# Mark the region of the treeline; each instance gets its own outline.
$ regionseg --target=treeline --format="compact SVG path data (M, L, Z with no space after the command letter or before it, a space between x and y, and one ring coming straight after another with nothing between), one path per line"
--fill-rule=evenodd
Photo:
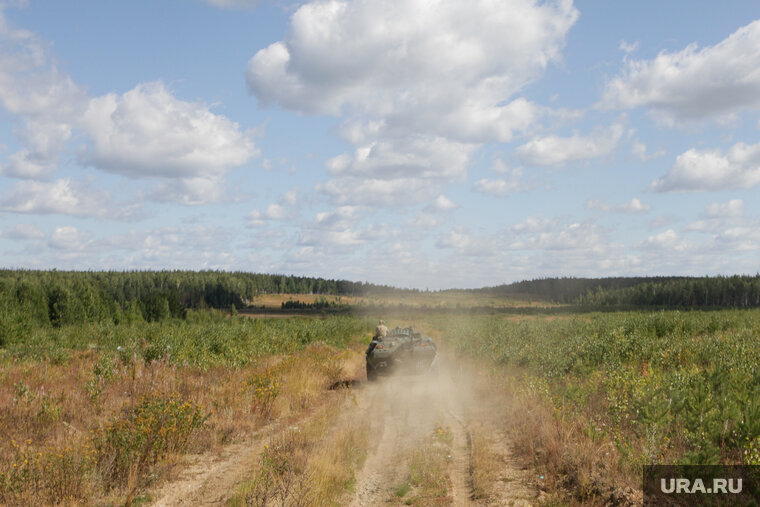
M605 288L600 286L590 290L576 301L581 305L602 306L645 306L668 307L727 307L744 308L760 306L760 275L745 276L685 278L643 282L629 287Z
M159 321L168 318L184 318L187 308L241 308L249 305L256 295L269 293L344 295L355 296L405 291L391 287L359 282L308 277L234 272L204 271L117 271L101 272L14 270L0 270L0 334L4 325L27 326L59 326L76 323L111 320L116 322L140 320Z
M281 309L286 310L314 310L337 309L345 309L349 307L341 302L333 302L329 301L325 298L320 298L311 303L304 302L290 299L281 303Z
M635 286L645 283L660 283L682 279L684 277L625 277L591 278L562 277L560 278L541 278L479 289L475 289L474 292L500 297L515 296L529 297L553 302L566 304L577 303L580 297L597 290L612 291Z
M750 276L738 276L696 277L629 277L591 278L544 278L479 289L472 291L493 296L535 298L553 302L586 306L659 307L760 307L760 275Z

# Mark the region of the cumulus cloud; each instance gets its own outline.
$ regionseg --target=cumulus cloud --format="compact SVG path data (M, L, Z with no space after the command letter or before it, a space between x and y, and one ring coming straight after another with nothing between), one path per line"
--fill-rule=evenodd
M689 224L686 229L692 231L714 234L712 235L717 238L722 238L724 242L729 238L735 236L737 231L757 228L757 224L744 216L744 201L741 199L733 199L726 202L715 202L706 207L702 214L703 219L695 221ZM745 235L745 239L749 240L753 236L758 236L754 233Z
M347 205L337 207L332 210L317 213L313 220L303 225L298 237L298 244L303 247L313 248L313 252L321 253L328 252L344 252L351 251L379 239L386 241L389 236L388 226L384 224L374 224L363 227L359 226L362 216L362 212L365 208Z
M604 243L602 231L593 223L585 223L576 222L565 224L555 221L549 221L538 219L532 225L529 221L533 219L511 227L513 231L520 233L508 247L513 250L573 250L592 251L599 248Z
M273 220L280 221L295 218L298 213L299 194L297 190L291 190L282 195L278 202L270 204L264 211L256 210L251 211L247 217L248 225L256 227L264 225Z
M683 252L689 249L690 245L687 240L686 240L673 229L669 229L658 234L649 236L647 239L637 243L637 247L644 250L663 250L679 252Z
M739 217L744 215L744 201L741 199L733 199L724 203L713 203L708 206L705 211L705 215L709 218L716 218Z
M331 174L338 176L363 176L393 179L410 175L423 179L453 180L463 178L466 174L466 169L470 154L476 148L470 144L449 141L445 138L420 135L391 141L379 141L357 149L353 155L343 154L329 160L327 164Z
M497 197L504 197L512 193L519 191L521 187L519 181L500 179L490 179L484 178L475 182L472 188L473 191L480 193Z
M421 178L402 178L387 180L388 179L351 177L347 178L333 179L317 186L317 189L328 195L332 202L341 205L390 206L402 207L409 204L423 202L434 197L438 190Z
M650 154L648 152L646 144L639 141L634 141L632 145L632 153L635 157L644 162L655 159L663 157L666 155L666 151L662 148L661 148Z
M536 138L517 148L517 154L523 164L534 166L561 166L571 162L582 161L607 156L615 150L624 132L624 127L620 124L614 124L608 128L596 130L588 135L575 134L569 137L549 136Z
M677 52L661 52L652 60L628 60L621 74L608 82L599 106L608 109L626 109L638 107L650 107L671 121L677 121L724 117L744 109L758 109L760 103L760 19L739 29L718 44L700 49L694 43Z
M23 148L9 156L0 168L0 174L16 178L46 180L57 170L68 144L74 141L79 144L78 159L82 164L130 177L155 177L176 179L178 183L160 186L152 195L159 200L175 199L186 204L206 202L219 196L208 183L220 180L229 169L243 164L259 153L252 140L253 132L243 132L238 125L227 118L213 113L207 104L183 101L173 96L160 81L140 84L122 95L113 93L98 97L88 97L86 90L60 69L49 50L50 45L28 31L13 28L7 21L0 4L0 103L14 117L14 133Z
M410 105L416 112L428 111L440 118L442 106L455 105L467 112L486 106L497 123L503 107L499 103L539 76L549 62L558 58L567 32L579 15L570 1L550 2L542 5L530 0L512 0L500 3L478 0L466 4L409 0L357 1L325 0L312 2L299 8L292 17L289 37L257 52L248 63L247 80L250 89L262 103L277 103L298 111L340 114L342 108L350 106L369 112L387 115L401 112ZM476 113L470 121L480 121Z
M49 55L48 46L31 32L10 27L0 4L0 103L7 111L16 116L14 132L24 147L9 157L8 163L4 164L1 171L3 175L21 178L46 178L56 169L65 143L71 138L74 120L81 112L86 104L86 91L59 69L57 62Z
M526 233L545 233L554 229L559 223L556 219L549 219L537 216L527 218L523 221L511 226L510 229L513 233L521 234Z
M129 220L140 216L139 206L116 202L106 191L93 188L88 184L65 178L49 182L28 180L19 181L15 184L9 193L0 197L0 210L8 212L27 214L61 214L82 217L96 217Z
M637 198L635 196L631 201L617 205L610 204L597 199L591 199L586 202L585 207L588 210L597 210L605 212L639 214L648 213L652 209L650 205L644 204Z
M226 197L225 190L222 178L216 177L205 178L203 177L195 178L166 179L155 189L150 193L150 197L157 202L174 202L189 206L195 206L220 202Z
M152 177L185 178L219 176L231 167L242 165L258 153L250 136L240 130L238 125L225 117L211 112L205 104L188 102L177 99L159 81L139 85L120 96L113 93L90 100L81 123L89 135L91 143L80 152L79 157L83 163L107 171L131 177Z
M92 236L90 233L80 231L76 228L71 226L63 226L55 228L48 241L48 246L56 250L62 250L66 251L77 250L83 250L90 244Z
M624 40L621 40L619 44L619 49L627 54L634 52L638 49L639 45L638 41L631 43Z
M453 210L459 207L457 204L444 195L440 195L425 207L425 211L432 212L444 212Z
M755 187L760 181L760 143L753 145L748 145L744 143L736 143L725 155L719 150L703 150L691 149L679 155L667 174L651 183L651 190L658 192L713 191L729 189L745 189Z
M248 63L246 74L249 89L262 105L275 104L304 113L338 115L344 120L339 133L357 149L334 158L327 163L333 179L322 187L338 204L370 200L376 190L384 195L396 188L411 196L415 188L438 185L464 177L472 153L482 142L511 140L516 133L529 130L546 111L516 94L528 84L538 79L550 62L559 60L567 32L579 15L570 0L540 3L530 0L511 0L496 3L486 0L464 3L416 0L388 0L374 1L316 0L300 7L292 16L289 37L257 52ZM369 191L361 196L344 195L349 189Z
M33 224L27 224L19 224L13 227L0 231L0 238L26 240L41 239L45 238L46 234Z

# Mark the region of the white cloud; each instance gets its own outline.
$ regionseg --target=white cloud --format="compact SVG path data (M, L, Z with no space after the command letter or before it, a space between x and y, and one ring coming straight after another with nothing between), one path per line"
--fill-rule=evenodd
M644 162L655 159L663 157L666 155L666 151L662 147L651 154L647 153L647 146L643 143L639 141L634 141L632 145L632 153L640 160Z
M229 168L244 164L258 153L249 134L240 131L239 126L224 116L213 114L205 104L188 102L177 99L159 81L139 85L122 95L108 94L91 100L82 120L82 125L89 135L92 142L80 152L79 157L82 162L100 169L131 177L204 178L223 175Z
M712 218L741 217L744 213L744 201L741 199L734 199L724 203L714 203L708 206L705 211L707 217Z
M462 226L456 226L451 229L439 237L435 244L438 249L453 249L457 250L459 254L469 258L476 257L492 256L497 251L494 242L489 240L487 237L470 233L466 227Z
M591 199L586 202L585 207L588 210L597 210L605 212L638 214L647 213L652 209L650 205L644 204L637 198L635 196L631 201L617 205L613 205L597 199Z
M569 137L560 137L552 135L544 137L539 137L517 148L517 154L523 164L534 166L560 166L568 163L602 157L611 154L616 148L625 129L621 124L615 124L605 129L597 129L589 135L585 136L577 134Z
M7 21L0 4L0 104L14 116L17 125L14 131L24 147L10 156L9 163L5 164L0 172L7 176L22 178L46 178L57 168L62 150L72 134L72 123L86 105L86 95L84 89L73 82L69 76L59 70L57 63L48 55L48 46L29 31L12 28Z
M331 211L317 213L313 225L314 227L335 230L347 229L355 225L359 219L358 215L360 207L354 206L340 206Z
M442 235L436 243L437 248L452 248L463 249L469 246L472 242L471 236L464 227L458 226Z
M560 223L555 219L547 219L542 217L534 216L526 218L524 221L511 226L510 230L514 233L518 234L529 233L542 233L551 231Z
M318 185L317 189L328 195L333 202L340 205L357 205L379 207L389 206L402 207L409 204L423 202L434 197L437 192L437 188L431 188L430 184L424 180L417 178L401 178L388 180L373 178L360 178L352 177L331 180L323 184Z
M663 177L656 180L651 184L651 189L656 192L705 191L712 191L728 189L752 188L760 182L760 143L752 145L737 142L725 155L719 150L703 150L691 149L679 155L667 174Z
M511 168L504 163L502 159L496 158L491 165L491 170L502 175L508 176L508 178L499 178L495 179L483 178L475 182L472 187L472 191L496 197L505 197L513 193L524 191L531 187L522 182L523 170L520 168Z
M77 228L70 226L62 226L55 228L48 242L48 246L56 250L83 250L91 243L92 234L85 232L80 232Z
M96 189L84 183L65 178L49 182L45 182L26 180L17 182L9 193L0 198L0 210L8 212L27 214L60 214L83 217L97 217L127 220L137 218L140 212L139 206L121 203L114 200L106 191Z
M46 237L45 233L32 224L17 224L19 225L0 231L0 238L17 239L23 240L42 239Z
M375 224L364 227L358 227L361 219L362 210L367 209L354 206L340 206L330 211L317 213L313 221L303 224L298 237L298 244L305 247L312 247L317 253L332 252L347 252L378 240L386 242L389 235L389 230L385 224Z
M409 219L404 222L405 227L418 228L429 230L437 227L445 222L444 217L439 214L424 211L419 213L416 217Z
M195 178L168 179L162 182L150 195L151 198L159 202L174 202L190 206L194 206L220 202L226 197L222 178L215 177L207 178L200 177Z
M249 89L262 105L275 104L304 113L342 116L341 137L357 148L353 154L343 154L327 162L332 179L320 187L338 204L366 202L381 195L404 192L411 203L441 192L436 184L464 179L471 155L483 142L511 140L516 134L533 128L547 111L516 95L527 85L539 78L549 63L559 60L567 32L579 15L570 0L560 0L538 4L532 0L476 0L465 3L419 0L386 0L374 1L316 0L300 7L292 16L289 37L257 52L249 61L246 75ZM422 186L434 187L422 197L412 194Z
M598 253L602 249L605 242L601 230L592 223L573 222L568 224L538 219L528 219L527 221L512 227L512 231L520 233L520 237L514 240L508 247L513 250L555 250L562 251L575 250Z
M673 229L669 229L658 234L650 236L645 240L638 243L636 246L641 249L646 250L665 250L669 251L682 252L686 251L690 248L690 244Z
M639 46L639 42L637 41L630 43L624 40L621 40L619 44L619 49L627 54L629 54L636 51L637 50Z
M716 45L699 49L695 43L677 52L661 52L653 60L628 60L622 74L607 83L600 106L604 108L625 109L643 106L653 109L671 121L677 121L724 117L744 109L757 109L760 104L760 19L744 26Z
M0 104L14 116L14 132L23 149L10 155L0 168L1 175L25 179L47 179L57 170L71 140L79 143L79 161L96 168L131 177L150 177L173 178L174 182L164 182L150 195L160 201L174 200L186 204L200 204L220 200L223 188L221 179L230 168L244 164L258 153L252 141L255 132L241 132L239 126L225 117L212 113L206 104L178 100L159 82L141 84L122 95L110 94L94 98L88 97L85 89L72 80L49 54L50 45L30 32L13 28L8 23L0 5ZM25 208L45 210L56 206L39 203ZM88 209L73 214L86 215L98 214ZM60 180L47 188L61 188Z
M419 135L391 141L379 141L357 149L352 157L345 154L330 159L327 164L331 174L335 176L364 177L374 177L390 180L400 178L413 177L429 180L454 180L464 178L470 154L474 149L474 145L450 141L441 137L432 137Z
M473 191L497 197L504 197L521 189L520 181L499 179L488 179L484 178L475 182L472 188Z
M248 225L256 227L264 225L270 221L274 220L279 221L287 220L295 218L298 214L299 195L297 190L291 190L282 195L277 203L271 203L264 211L256 210L251 211L247 217Z
M457 204L444 195L440 195L429 204L425 207L425 211L432 212L444 212L453 210L459 207Z
M487 112L496 127L504 110L501 102L538 77L550 61L558 59L567 32L579 15L569 0L539 5L529 0L513 0L495 3L485 0L476 0L465 4L416 0L356 1L326 0L312 2L299 8L292 17L289 37L258 52L249 62L247 76L249 88L262 103L277 103L299 111L338 114L347 106L385 116L404 113L408 118L427 111L439 119L454 109L469 128Z

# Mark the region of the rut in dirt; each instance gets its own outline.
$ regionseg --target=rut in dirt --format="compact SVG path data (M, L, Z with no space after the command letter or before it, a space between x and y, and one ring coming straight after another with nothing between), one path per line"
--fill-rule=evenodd
M447 458L447 470L450 480L448 495L453 505L471 505L470 453L471 442L466 423L462 415L462 407L450 378L442 374L438 376L402 376L382 378L375 382L367 384L360 396L360 409L373 414L370 453L362 469L357 473L355 494L350 504L355 507L393 503L399 500L394 496L394 491L403 482L408 471L406 463L411 452L430 441L437 428L443 429L451 434L450 454Z

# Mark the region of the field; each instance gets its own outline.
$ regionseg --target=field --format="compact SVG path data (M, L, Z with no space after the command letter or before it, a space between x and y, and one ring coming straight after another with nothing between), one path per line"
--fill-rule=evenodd
M413 323L441 345L442 369L439 378L389 378L366 386L362 354L376 321L367 317L336 315L276 319L246 318L215 310L190 310L184 319L170 318L155 322L98 322L16 328L0 350L0 503L14 505L62 503L80 505L229 503L235 505L364 505L380 503L415 505L484 505L526 502L533 504L634 504L640 500L641 465L676 463L760 463L760 313L756 310L668 311L508 315L429 314L412 304L389 325Z

